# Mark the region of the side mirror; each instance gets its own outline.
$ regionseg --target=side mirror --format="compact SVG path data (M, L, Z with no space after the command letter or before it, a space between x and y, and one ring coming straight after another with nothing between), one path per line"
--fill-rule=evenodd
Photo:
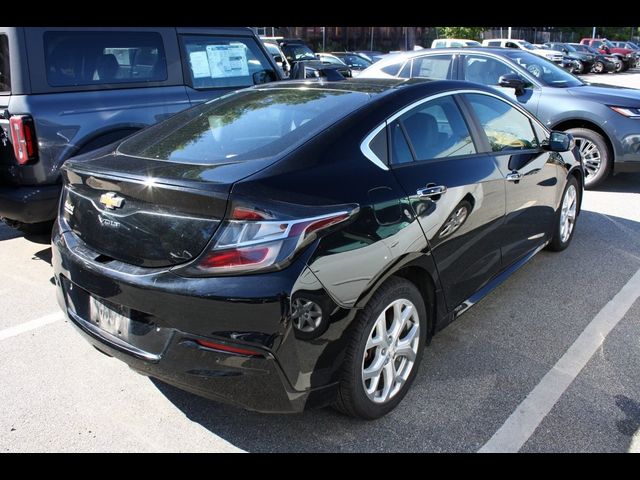
M549 138L546 142L543 141L542 145L545 150L557 152L564 152L568 151L573 148L574 144L574 139L572 135L568 133L559 131L552 131Z
M498 82L499 86L507 88L514 88L516 95L523 95L526 83L519 75L515 74L506 74L501 76L500 75Z
M568 54L568 52L569 52L567 48L563 48L562 51L563 53Z
M256 72L252 75L253 79L254 85L262 84L272 82L277 80L275 72L271 70L263 70Z

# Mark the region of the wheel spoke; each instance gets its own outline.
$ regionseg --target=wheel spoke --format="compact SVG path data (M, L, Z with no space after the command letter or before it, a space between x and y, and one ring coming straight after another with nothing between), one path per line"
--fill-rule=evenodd
M383 388L381 393L380 398L382 402L386 402L390 396L391 390L395 382L395 371L392 363L388 361L384 366L382 370L383 384Z
M413 349L409 343L405 344L407 345L398 346L396 350L396 356L399 357L403 357L412 362L415 361L416 356L416 352Z

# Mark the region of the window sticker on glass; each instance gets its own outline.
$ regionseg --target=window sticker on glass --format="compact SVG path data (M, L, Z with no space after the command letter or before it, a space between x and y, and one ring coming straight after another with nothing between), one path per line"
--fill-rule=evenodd
M207 45L206 50L210 70L212 78L243 76L248 76L249 74L246 50L244 45Z
M207 54L205 51L195 51L190 53L190 61L194 79L195 78L200 78L211 77L211 74Z

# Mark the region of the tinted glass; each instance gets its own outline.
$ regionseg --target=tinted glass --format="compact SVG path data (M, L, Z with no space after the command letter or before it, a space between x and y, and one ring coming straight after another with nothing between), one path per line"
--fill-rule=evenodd
M372 151L383 163L388 164L388 158L387 135L387 131L383 128L371 141L369 144L369 147Z
M390 128L391 148L391 164L402 164L414 162L414 158L411 151L403 131L403 129L399 122L395 121Z
M344 55L343 60L347 62L350 66L355 66L363 68L370 66L373 63L357 55Z
M381 68L381 71L388 74L389 75L396 76L400 70L401 66L403 65L404 61L400 61L402 62L395 63ZM410 64L410 61L406 63Z
M584 85L582 81L556 65L552 62L541 57L524 51L509 51L504 54L513 61L516 67L525 71L536 78L544 85L558 88Z
M10 92L11 88L10 75L10 61L9 54L8 39L6 35L0 35L0 92L6 93Z
M234 93L182 112L161 123L144 130L124 142L119 148L120 152L129 155L181 163L206 164L220 164L273 156L321 131L366 102L369 96L365 93L315 89L268 89L264 90L246 90Z
M414 110L404 115L400 119L418 160L434 159L462 155L474 154L476 151L467 126L452 96L445 96L428 102L418 107Z
M163 81L167 79L166 59L161 35L153 32L73 32L53 31L44 33L44 44L48 83L52 86L65 86Z
M301 60L315 60L316 58L312 50L308 46L301 44L289 44L287 45L282 45L282 49L286 56L296 61Z
M452 61L452 55L433 55L414 59L413 61L411 75L413 77L440 79L447 79Z
M528 117L507 103L494 97L478 94L465 94L478 118L488 138L492 151L526 150L539 147L538 141Z
M332 56L322 55L321 57L320 55L320 60L324 63L326 63L334 65L345 66L345 63L341 60L336 57Z
M398 77L403 78L411 78L411 66L412 62L408 61L404 66L398 75Z
M498 85L500 76L508 74L517 74L516 70L508 65L504 62L493 57L478 55L466 55L464 58L464 78L465 80L486 85Z
M183 36L182 40L188 61L190 77L194 89L246 87L255 85L253 74L266 70L273 71L268 59L253 38L220 37L199 35Z

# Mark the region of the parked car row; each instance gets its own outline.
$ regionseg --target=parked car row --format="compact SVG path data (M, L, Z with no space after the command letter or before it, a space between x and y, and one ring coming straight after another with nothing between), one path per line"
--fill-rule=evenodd
M0 29L3 146L0 167L0 215L21 226L56 218L52 239L52 260L58 303L72 325L97 349L126 363L136 370L205 397L264 412L297 412L310 407L330 405L349 415L372 420L394 409L412 386L428 339L478 302L543 248L558 252L568 247L575 232L584 188L597 186L610 172L640 170L640 91L588 85L529 48L463 47L424 50L387 55L351 78L351 51L317 56L305 44L293 39L272 39L270 48L249 29L36 28Z

